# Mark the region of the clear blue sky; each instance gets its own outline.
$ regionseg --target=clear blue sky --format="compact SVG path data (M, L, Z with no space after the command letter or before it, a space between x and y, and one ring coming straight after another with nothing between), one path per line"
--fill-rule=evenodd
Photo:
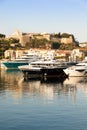
M74 34L75 38L80 42L84 42L87 41L87 0L0 0L0 33L4 33L4 34L8 35L12 34L15 30L19 30L23 32L38 32L57 33L59 32L64 33L62 32L70 33Z

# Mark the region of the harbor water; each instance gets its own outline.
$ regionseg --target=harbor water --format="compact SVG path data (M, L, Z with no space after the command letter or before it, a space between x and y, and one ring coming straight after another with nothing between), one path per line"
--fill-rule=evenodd
M78 77L66 78L66 79L62 81L54 80L45 80L43 81L39 79L24 81L22 72L15 70L17 71L11 70L1 70L0 73L0 130L51 130L87 130L87 78L82 77Z

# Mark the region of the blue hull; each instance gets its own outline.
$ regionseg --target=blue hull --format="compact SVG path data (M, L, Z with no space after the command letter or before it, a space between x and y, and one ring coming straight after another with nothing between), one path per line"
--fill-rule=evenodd
M2 62L7 69L18 69L18 66L27 65L30 63L26 62L15 62L9 61L7 62Z

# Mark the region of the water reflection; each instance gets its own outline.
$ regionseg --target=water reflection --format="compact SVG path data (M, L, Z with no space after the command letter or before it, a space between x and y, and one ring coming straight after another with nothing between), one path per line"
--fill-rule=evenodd
M24 96L30 97L36 95L36 96L38 95L42 97L44 97L48 99L53 99L56 95L57 97L61 95L66 96L72 96L75 100L76 96L78 87L82 89L86 92L87 92L87 78L81 77L74 77L61 80L53 79L46 80L48 79L42 80L33 80L25 81L23 78L23 76L21 72L19 71L4 71L2 70L0 74L0 92L1 94L4 90L4 93L9 92L11 93L14 98L20 98Z
M76 78L71 78L63 80L57 81L59 80L48 80L46 79L42 81L37 79L33 80L25 81L21 72L19 71L2 71L0 74L0 125L0 130L7 130L16 129L18 130L19 128L22 130L22 129L37 130L42 129L42 130L46 129L65 130L82 130L87 129L87 101L87 79L82 77Z
M71 77L67 78L64 82L64 84L75 85L79 83L83 83L87 81L87 78L85 77Z
M67 78L64 82L63 85L64 83L64 87L65 85L68 89L68 87L72 90L74 87L76 91L78 89L81 90L79 89L85 90L84 93L86 91L87 87L87 77L69 77L71 78Z

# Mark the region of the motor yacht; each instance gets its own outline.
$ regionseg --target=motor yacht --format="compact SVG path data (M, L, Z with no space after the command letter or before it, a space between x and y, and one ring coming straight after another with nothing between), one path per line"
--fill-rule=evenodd
M65 64L55 60L45 60L47 59L44 60L42 59L34 62L32 62L28 65L22 66L17 67L24 73L24 77L32 77L30 76L35 77L41 77L46 76L44 77L50 76L50 77L54 76L59 77L66 77L66 75L63 70L65 67L66 69L66 65Z
M73 66L69 67L65 69L64 70L65 73L71 77L74 77L72 76L77 77L87 76L87 63L86 62L82 62L80 63L79 63Z

